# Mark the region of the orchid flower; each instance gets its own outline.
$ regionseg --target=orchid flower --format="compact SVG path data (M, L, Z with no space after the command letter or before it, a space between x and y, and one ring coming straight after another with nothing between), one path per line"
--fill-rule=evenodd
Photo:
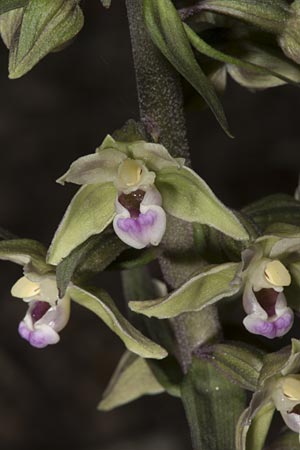
M23 299L24 302L28 303L28 307L27 312L24 318L20 323L18 328L20 336L26 340L33 346L37 348L43 348L50 344L55 344L60 341L59 333L66 325L69 319L70 313L70 298L67 294L60 300L56 284L55 274L40 275L34 272L25 272L25 276L21 277L13 286L11 292L12 296Z

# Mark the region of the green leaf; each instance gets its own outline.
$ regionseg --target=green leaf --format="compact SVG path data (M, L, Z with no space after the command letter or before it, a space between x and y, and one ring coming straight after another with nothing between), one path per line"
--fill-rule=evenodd
M205 0L200 3L199 11L210 11L228 16L257 27L272 33L281 33L285 26L285 22L289 16L289 8L287 4L284 0L252 0L249 3L249 0Z
M274 403L267 398L261 391L254 394L249 407L244 411L239 420L236 431L236 450L262 450L269 430L275 409Z
M290 58L298 64L300 64L300 36L299 27L300 5L299 0L294 0L290 6L290 15L289 19L285 22L285 26L283 31L279 37L278 41L281 48L285 55Z
M112 183L107 183L103 184L98 184L86 185L81 188L73 198L56 232L50 247L48 255L48 262L56 266L61 260L67 256L78 246L84 242L91 236L102 232L112 221L115 214L115 208L114 204L116 195L116 190Z
M162 248L158 247L149 247L141 250L131 249L125 250L116 260L109 268L115 269L124 270L129 270L144 266L148 264L158 258L162 252Z
M127 245L120 240L113 231L108 232L104 232L99 235L92 236L78 247L73 250L57 267L56 273L58 289L60 293L60 297L63 297L69 284L72 279L76 283L77 280L85 280L90 277L103 270L113 261L114 261L121 252L127 248Z
M249 237L245 229L237 218L234 213L222 204L204 181L191 169L170 167L162 170L158 173L155 182L163 198L163 207L169 214L186 221L199 223L208 225L237 240L247 240Z
M11 10L12 10L23 7L27 4L29 0L1 0L0 3L0 15L1 15Z
M150 369L146 360L127 351L121 359L103 395L102 401L99 403L98 408L103 411L108 411L137 399L144 395L152 395L164 392L164 388L160 385Z
M216 266L205 270L198 273L185 283L181 287L170 294L157 300L151 300L139 302L130 302L129 307L134 311L145 315L149 317L166 318L175 317L185 312L196 311L200 311L205 307L213 304L225 297L229 297L235 294L240 290L240 283L232 283L240 267L240 263L227 263L225 264Z
M54 269L45 262L46 254L46 248L39 242L34 240L28 239L11 239L7 240L0 241L0 259L10 261L23 266L30 264L41 274L46 273Z
M207 78L198 64L188 40L180 18L171 0L143 0L145 22L151 37L153 41L164 55L175 68L195 89L205 100L226 133L231 136L229 131L227 121L222 106L214 89L211 83Z
M190 369L182 384L182 399L191 431L194 450L233 450L235 439L235 428L239 417L245 405L245 395L242 389L231 383L218 372L208 361L194 360Z
M29 71L44 57L50 52L61 46L70 40L79 32L83 25L84 17L77 0L30 0L24 9L22 24L18 34L11 44L9 62L9 78L15 79L20 77Z
M231 75L237 82L250 88L261 88L275 86L282 84L282 82L296 84L300 82L300 72L299 67L291 63L280 55L273 55L269 52L253 45L243 45L244 52L243 59L223 53L208 44L199 36L186 24L183 25L190 41L194 48L202 54L228 65L227 69Z
M254 221L263 231L270 225L277 223L284 223L299 226L300 220L300 203L291 196L283 194L275 194L263 198L249 205L242 209L243 213L251 217Z
M23 16L23 8L12 10L0 15L0 33L3 41L7 48L9 49L14 39L15 35L21 24Z
M167 356L167 352L160 346L146 337L129 323L121 314L108 294L102 290L98 290L96 295L77 286L71 286L68 290L70 297L77 303L93 312L104 321L109 328L123 341L128 350L144 358L150 358L161 359Z
M294 433L294 432L289 431L284 433L280 436L268 446L266 450L300 450L299 435L298 433Z
M253 391L257 390L260 373L263 363L263 353L253 347L247 346L241 343L225 343L223 344L216 344L208 348L200 349L199 356L203 353L216 368L222 372L224 376L232 382L247 390Z

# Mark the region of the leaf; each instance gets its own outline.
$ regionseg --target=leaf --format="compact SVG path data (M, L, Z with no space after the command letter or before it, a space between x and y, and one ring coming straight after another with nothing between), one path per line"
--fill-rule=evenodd
M130 324L121 314L108 294L102 290L97 290L97 296L93 293L85 290L77 286L72 286L67 290L72 299L77 303L93 312L104 321L109 328L123 341L128 350L144 358L150 358L161 359L167 356L167 352L159 345L147 338Z
M291 196L283 194L275 194L263 198L249 205L242 209L242 212L249 216L264 230L270 225L277 223L285 223L299 226L300 216L300 203Z
M11 10L12 10L23 7L27 4L29 0L1 0L0 5L0 15L1 15Z
M56 273L58 289L60 293L60 297L63 297L68 286L74 275L74 281L79 280L86 279L105 269L123 250L127 248L127 245L122 242L115 234L112 230L109 232L104 232L99 235L92 236L78 247L73 250L57 267Z
M216 266L205 270L198 273L185 283L181 287L170 294L157 300L151 300L139 302L130 302L129 306L131 310L145 315L149 317L166 318L175 317L185 312L196 311L200 311L205 307L213 304L225 297L229 297L237 293L241 285L232 283L240 266L240 263L227 263L225 264Z
M50 52L54 50L70 40L79 32L83 25L84 17L77 0L30 0L25 7L21 27L17 37L13 40L10 48L9 65L9 78L15 79L20 77L29 71L44 57Z
M98 408L103 411L108 411L137 399L144 395L152 395L164 392L164 388L159 384L148 365L145 359L142 358L127 351L121 359L103 395L102 401L99 403Z
M175 68L195 89L205 100L226 133L231 136L229 131L227 121L222 106L214 89L211 83L207 78L198 64L191 48L180 18L171 0L143 0L145 22L148 30L153 41L163 54Z
M206 358L230 381L247 390L253 391L257 390L260 373L263 363L263 353L253 347L247 346L241 343L219 343L206 348L200 349L198 355Z
M289 431L284 433L280 436L268 446L266 450L300 450L299 435L298 433L294 433L294 432Z
M102 232L111 222L115 214L115 208L114 203L116 195L116 190L112 183L106 183L104 184L86 185L79 189L79 190L73 198L55 234L49 249L48 260L49 264L57 265L61 260L67 256L78 246L84 242L91 236Z
M158 247L149 247L144 249L139 250L133 249L128 249L123 252L113 263L110 267L112 269L129 270L144 266L148 264L158 258L162 252L162 248Z
M190 169L186 168L177 168L171 167L162 170L158 173L155 182L163 198L163 207L169 214L186 221L199 223L208 225L237 240L247 240L249 237L245 229L232 211L225 207L217 198L206 183L194 172Z
M45 263L46 252L46 248L39 242L34 240L28 239L12 239L8 240L4 240L0 241L0 259L10 261L20 265L25 266L31 263L37 271L41 274L51 271L53 268Z
M227 69L233 78L238 82L247 87L262 88L282 84L282 82L287 83L296 84L300 82L300 71L298 67L279 55L273 55L269 52L253 45L243 43L242 47L244 51L243 59L223 53L208 44L185 23L184 28L190 41L194 48L202 54L228 65ZM276 78L270 86L270 75ZM254 78L254 85L249 85L252 75ZM260 84L256 84L258 81Z
M190 369L182 384L182 399L191 431L194 450L233 450L235 439L235 429L239 416L244 408L245 400L245 395L242 389L231 383L218 372L208 361L194 360Z

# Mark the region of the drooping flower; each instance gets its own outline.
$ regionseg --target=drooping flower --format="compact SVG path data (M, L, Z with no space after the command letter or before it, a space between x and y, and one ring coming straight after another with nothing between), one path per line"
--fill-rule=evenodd
M246 250L243 254L245 269L243 275L244 284L243 299L243 303L244 309L247 315L243 322L247 330L252 333L264 336L271 339L285 335L293 325L294 314L291 308L287 306L287 301L283 289L291 284L291 276L288 270L282 262L278 259L265 256L262 247L257 246L252 249Z
M19 334L33 346L37 348L43 348L51 344L55 344L60 341L59 333L66 325L69 319L70 313L70 298L67 294L61 299L59 299L58 290L56 284L55 274L49 273L41 275L35 272L25 272L25 275L18 280L14 285L11 291L12 296L23 299L24 302L28 303L28 307L26 315L19 325Z
M280 413L287 426L294 432L300 433L300 375L290 375L280 378L277 383L272 393L272 398L276 408Z

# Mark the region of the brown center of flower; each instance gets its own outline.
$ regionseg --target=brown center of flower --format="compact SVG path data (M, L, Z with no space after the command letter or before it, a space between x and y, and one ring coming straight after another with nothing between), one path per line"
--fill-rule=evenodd
M119 197L118 199L122 206L124 206L129 212L132 218L136 218L139 216L140 212L140 205L145 195L145 191L139 189L129 194L126 194L122 193Z
M48 310L50 308L50 304L47 302L42 301L38 301L36 302L35 302L34 306L31 312L31 314L33 322L35 322L41 319Z
M267 313L269 317L276 315L276 313L275 308L277 299L279 294L278 292L271 288L265 288L255 293L257 301L258 301L260 305Z

